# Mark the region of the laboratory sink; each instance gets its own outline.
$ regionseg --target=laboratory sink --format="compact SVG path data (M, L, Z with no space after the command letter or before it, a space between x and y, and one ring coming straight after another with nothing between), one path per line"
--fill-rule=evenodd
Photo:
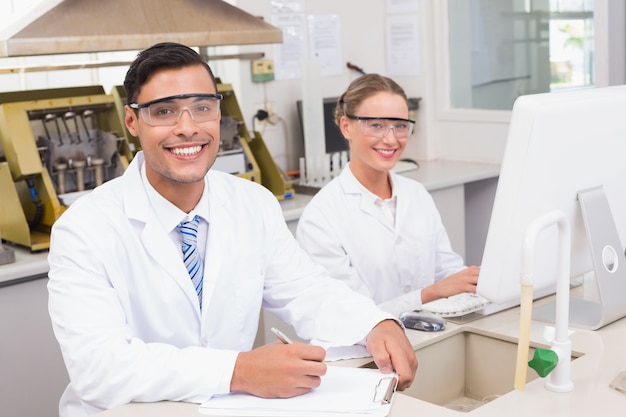
M459 329L459 331L447 335L442 339L436 339L430 344L415 350L419 365L414 381L411 387L403 391L403 394L454 410L465 412L471 411L490 401L492 401L514 389L514 381L518 340L473 329ZM533 369L527 368L527 383L539 377ZM532 356L535 348L548 348L550 347L531 343L529 360ZM582 355L573 355L572 360Z

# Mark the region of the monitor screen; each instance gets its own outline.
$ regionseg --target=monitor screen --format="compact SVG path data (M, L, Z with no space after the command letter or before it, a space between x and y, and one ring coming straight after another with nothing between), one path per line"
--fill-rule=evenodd
M482 261L477 292L496 303L512 302L519 306L522 245L529 224L542 215L556 209L562 211L569 221L571 232L571 276L576 277L593 270L592 258L577 196L579 191L601 186L609 203L621 245L620 254L624 253L623 248L626 235L626 86L611 87L521 96L515 102ZM558 245L556 226L545 231L537 241L534 277L535 298L554 293L557 273L557 255Z
M323 104L325 152L326 154L349 150L349 146L347 141L343 136L337 125L334 123L334 112L338 97L323 98ZM303 108L302 101L298 99L297 106L298 114L302 135L304 137Z

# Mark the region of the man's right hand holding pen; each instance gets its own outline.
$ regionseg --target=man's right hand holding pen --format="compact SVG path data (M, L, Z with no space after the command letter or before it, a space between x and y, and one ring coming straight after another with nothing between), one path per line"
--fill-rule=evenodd
M303 394L320 385L321 379L326 372L325 351L322 347L292 341L281 332L272 329L279 339L277 342L268 344L247 352L239 352L231 381L231 391L246 392L256 396L267 398L287 398ZM409 387L413 381L418 364L413 350L401 326L393 320L384 320L374 327L367 336L366 343L367 350L372 354L375 363L383 373L397 372L398 377L398 389L402 390Z
M324 361L326 353L324 348L308 344L293 342L280 332L275 332L279 338L277 342L268 344L247 352L240 352L237 359L231 382L231 392L238 391L247 392L256 396L267 398L287 398L303 394L320 385L322 376L326 374L326 365Z

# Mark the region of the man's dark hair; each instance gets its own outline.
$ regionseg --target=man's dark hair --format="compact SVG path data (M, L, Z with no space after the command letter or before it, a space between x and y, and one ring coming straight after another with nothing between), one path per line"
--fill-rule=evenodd
M215 78L209 66L196 51L182 44L166 42L156 44L140 52L127 71L124 83L127 96L127 105L135 102L142 86L147 82L154 73L164 69L179 69L185 67L196 65L201 65L205 67L211 78L217 91L217 86Z

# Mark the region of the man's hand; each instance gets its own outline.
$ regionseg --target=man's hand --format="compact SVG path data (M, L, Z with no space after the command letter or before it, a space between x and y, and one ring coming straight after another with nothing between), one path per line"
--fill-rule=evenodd
M389 373L395 370L398 375L398 389L402 390L409 387L413 381L418 364L417 359L411 345L406 336L401 326L393 320L384 320L374 327L367 336L366 343L367 350L372 354L375 363L382 373Z
M325 351L322 347L295 342L291 344L276 342L258 348L248 352L242 352L238 355L231 382L231 392L237 391L246 392L263 398L287 398L303 394L320 385L322 376L326 373L326 365L323 361L325 357Z

